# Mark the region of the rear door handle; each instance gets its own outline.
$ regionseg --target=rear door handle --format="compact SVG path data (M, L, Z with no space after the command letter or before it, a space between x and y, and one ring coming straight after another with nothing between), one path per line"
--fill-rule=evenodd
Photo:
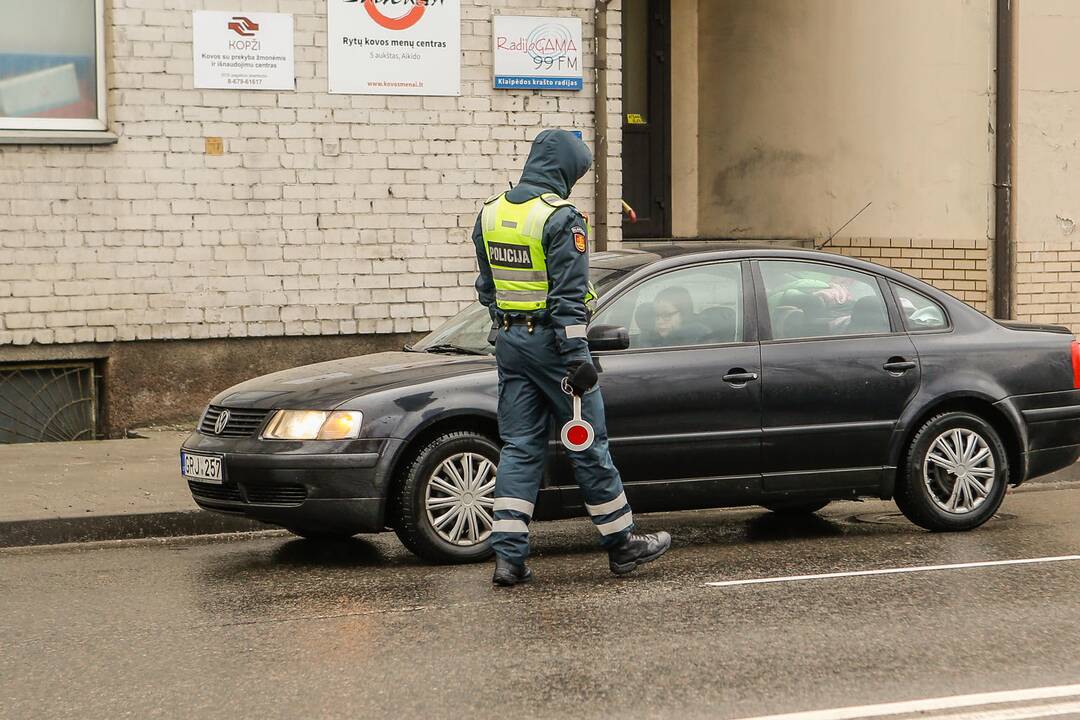
M758 374L753 372L749 372L741 368L733 368L727 374L722 377L723 381L733 385L744 385L747 383L758 379Z
M918 367L917 363L906 359L902 357L893 357L883 365L883 369L890 373L899 375Z

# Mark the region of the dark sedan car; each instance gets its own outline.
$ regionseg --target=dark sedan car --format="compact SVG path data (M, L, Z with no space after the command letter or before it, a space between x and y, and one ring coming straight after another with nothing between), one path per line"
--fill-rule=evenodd
M1066 328L991 320L958 300L900 272L851 258L799 249L671 245L593 254L591 271L601 297L588 336L600 369L613 453L635 513L756 504L781 513L812 513L836 498L891 497L914 523L931 530L966 530L984 523L1001 504L1006 487L1069 465L1080 456L1080 349ZM249 380L216 396L182 450L181 465L196 503L209 510L252 517L314 539L393 529L409 549L430 560L467 561L487 556L499 440L496 420L497 384L486 309L474 304L405 352L378 353L297 368ZM583 501L553 429L548 471L535 508L537 520L584 515Z

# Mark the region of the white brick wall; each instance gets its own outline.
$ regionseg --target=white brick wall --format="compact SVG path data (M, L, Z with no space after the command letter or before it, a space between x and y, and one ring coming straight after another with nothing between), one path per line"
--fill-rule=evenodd
M475 268L470 234L481 200L516 180L533 136L544 127L576 128L594 146L595 63L593 34L596 0L462 0L462 97L330 96L326 91L326 0L109 0L109 128L121 137L115 146L3 146L0 159L0 345L124 340L425 331L473 299ZM192 89L191 10L241 10L295 13L296 92L255 92ZM585 89L579 92L494 91L491 86L491 14L577 15L583 20ZM618 1L608 4L611 76L618 80ZM582 209L592 212L596 178L590 172L573 194ZM224 137L224 156L205 155L204 137ZM617 183L619 138L615 133L606 150ZM609 188L612 223L617 227L618 185ZM608 91L616 126L621 92Z

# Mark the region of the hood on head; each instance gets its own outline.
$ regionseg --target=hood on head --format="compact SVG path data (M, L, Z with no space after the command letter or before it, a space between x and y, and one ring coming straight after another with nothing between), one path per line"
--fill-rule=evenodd
M591 168L592 158L591 153L583 141L569 131L558 129L547 129L538 134L533 143L521 176L520 184L537 186L549 189L564 199L568 197L573 186Z

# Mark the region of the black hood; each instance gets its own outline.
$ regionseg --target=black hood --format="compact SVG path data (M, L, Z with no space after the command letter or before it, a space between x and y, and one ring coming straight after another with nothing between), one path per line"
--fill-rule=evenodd
M535 138L521 176L519 184L508 196L511 202L522 202L545 192L553 192L566 199L574 185L591 168L592 156L587 146L571 132L559 129L549 129L543 131Z
M432 381L494 370L494 356L479 357L428 353L384 352L357 356L289 369L255 378L230 388L217 395L210 403L234 408L331 410L343 403L363 395L390 388L410 387Z

